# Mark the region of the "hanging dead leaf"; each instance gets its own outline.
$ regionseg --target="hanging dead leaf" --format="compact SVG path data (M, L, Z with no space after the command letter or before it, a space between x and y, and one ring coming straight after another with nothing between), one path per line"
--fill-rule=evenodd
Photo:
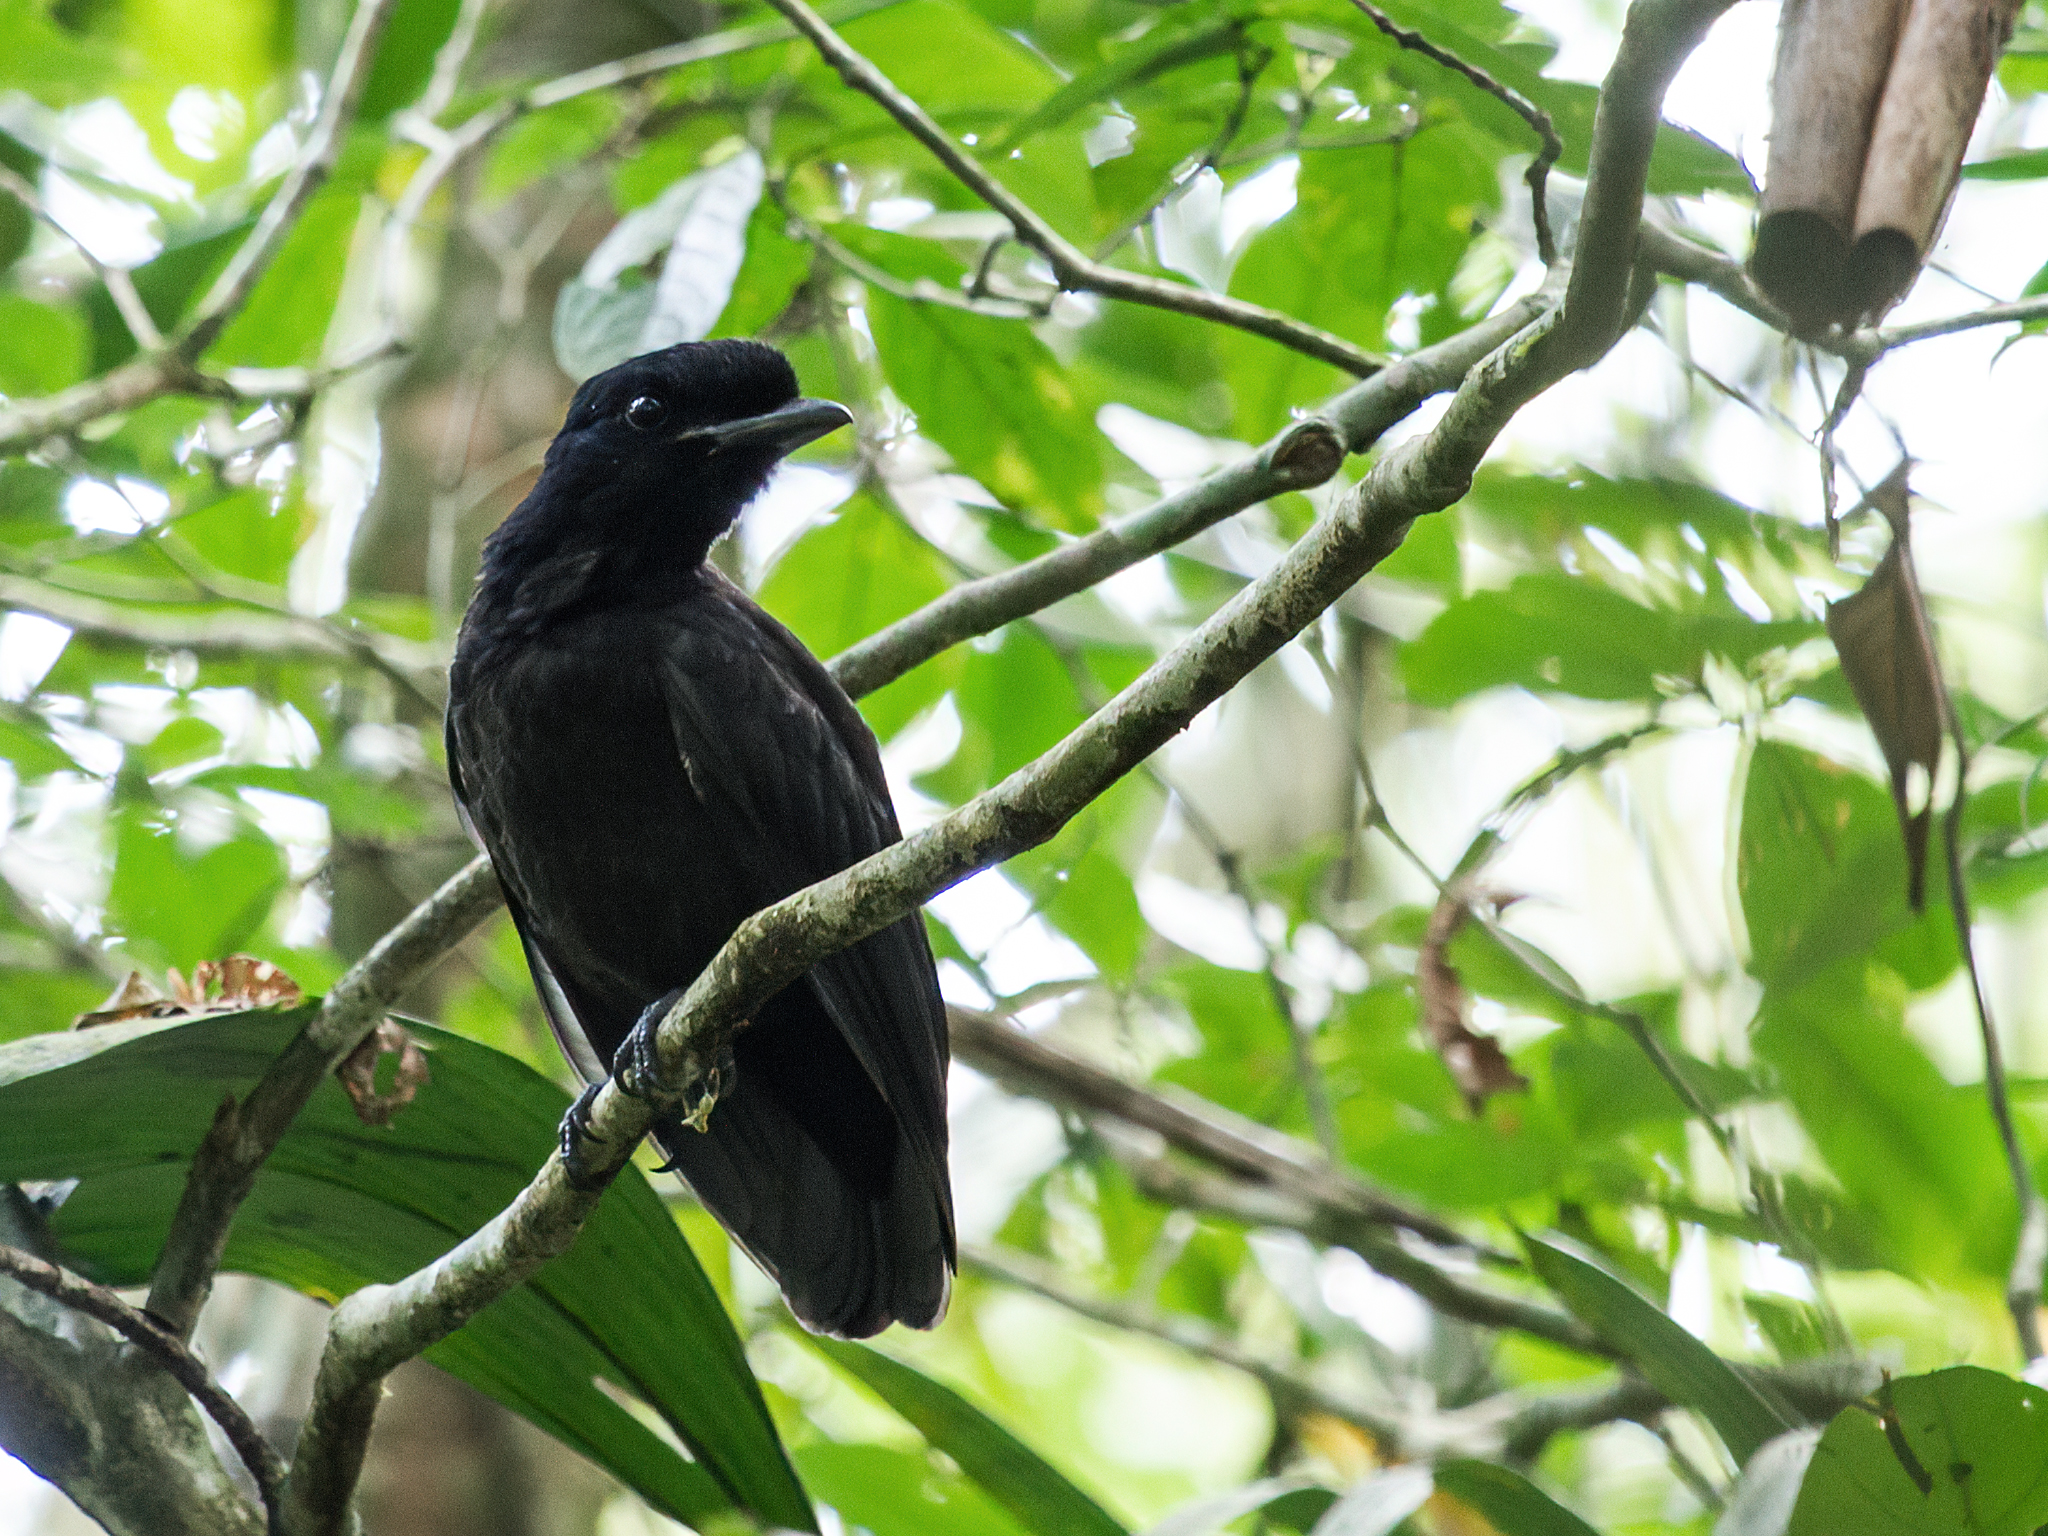
M1866 497L1865 505L1882 513L1894 532L1890 548L1859 592L1829 605L1825 621L1846 677L1885 758L1907 857L1909 902L1916 912L1922 909L1935 777L1949 710L1924 605L1911 560L1908 474L1911 463L1904 462Z
M1468 1000L1460 978L1446 951L1468 917L1470 892L1462 880L1454 879L1445 887L1429 919L1415 969L1424 1033L1476 1115L1493 1093L1526 1091L1529 1081L1513 1069L1496 1041L1471 1029L1466 1021Z
M411 1103L420 1088L431 1080L424 1048L414 1036L395 1021L387 1018L336 1068L336 1073L360 1120L372 1126L388 1126L399 1111ZM376 1067L381 1054L391 1053L399 1058L390 1091L381 1094L376 1087Z

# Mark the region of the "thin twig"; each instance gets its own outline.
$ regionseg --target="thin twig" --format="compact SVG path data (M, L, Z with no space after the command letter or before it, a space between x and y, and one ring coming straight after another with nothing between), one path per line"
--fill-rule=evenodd
M71 244L102 283L138 348L146 352L162 346L163 338L147 308L140 297L127 270L101 261L87 244L50 214L34 186L10 167L0 163L0 189L15 198L35 217Z
M17 1247L0 1244L0 1274L108 1326L157 1361L219 1427L253 1478L265 1509L275 1516L285 1473L284 1464L238 1402L215 1381L204 1363L177 1337L113 1292Z
M1335 1166L1344 1163L1342 1141L1327 1083L1314 1056L1315 1029L1298 1017L1293 992L1278 972L1274 950L1258 931L1259 905L1257 894L1244 874L1241 858L1195 803L1154 767L1154 777L1179 803L1188 826L1210 854L1232 895L1236 898L1261 955L1262 969L1273 1005L1286 1034L1293 1071L1318 1145Z
M1412 1431L1397 1416L1331 1393L1285 1365L1254 1354L1201 1319L1167 1313L1131 1302L1083 1295L1062 1282L1054 1267L1028 1254L992 1247L971 1245L962 1249L963 1266L1003 1283L1030 1292L1086 1318L1123 1331L1142 1334L1243 1373L1258 1381L1286 1413L1318 1412L1359 1427L1388 1447L1404 1445L1413 1438Z
M1562 153L1563 146L1550 115L1518 91L1415 30L1404 28L1368 0L1351 0L1355 7L1368 17L1378 29L1403 48L1418 52L1460 75L1519 115L1538 136L1540 148L1525 176L1532 198L1534 231L1539 258L1547 267L1555 261L1557 253L1546 202L1547 175Z
M997 181L918 105L801 0L769 0L816 48L849 86L874 100L968 189L1009 220L1018 240L1044 256L1063 290L1093 292L1226 324L1319 359L1362 378L1384 368L1388 361L1328 332L1269 309L1187 285L1105 266L1090 259L1036 212Z

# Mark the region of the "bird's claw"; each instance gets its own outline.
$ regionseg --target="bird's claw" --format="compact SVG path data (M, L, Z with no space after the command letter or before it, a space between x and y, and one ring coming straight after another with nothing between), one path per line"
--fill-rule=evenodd
M721 1096L731 1093L737 1081L737 1067L729 1040L721 1044L716 1061L682 1095L671 1095L660 1090L659 1027L683 993L679 987L645 1009L613 1057L613 1078L621 1090L672 1113L681 1124L701 1132L708 1130L709 1115Z
M603 1139L595 1135L590 1126L592 1105L602 1085L594 1084L585 1088L563 1118L560 1128L560 1156L571 1187L586 1192L602 1186L604 1180L591 1165L585 1150L585 1143L602 1144Z

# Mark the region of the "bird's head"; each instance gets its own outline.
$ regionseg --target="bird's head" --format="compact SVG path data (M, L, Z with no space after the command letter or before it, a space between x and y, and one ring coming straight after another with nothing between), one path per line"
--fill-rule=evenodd
M695 566L766 483L777 462L792 450L851 422L850 412L836 403L799 397L794 371L779 351L749 340L684 343L637 357L589 379L578 389L534 491L500 531L530 558L603 551Z

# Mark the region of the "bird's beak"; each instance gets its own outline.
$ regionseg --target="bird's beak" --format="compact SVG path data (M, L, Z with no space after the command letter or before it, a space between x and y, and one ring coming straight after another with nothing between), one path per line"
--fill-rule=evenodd
M853 422L851 414L843 405L825 400L798 398L772 412L733 421L696 427L680 435L679 441L705 443L713 454L738 448L767 448L780 456Z

